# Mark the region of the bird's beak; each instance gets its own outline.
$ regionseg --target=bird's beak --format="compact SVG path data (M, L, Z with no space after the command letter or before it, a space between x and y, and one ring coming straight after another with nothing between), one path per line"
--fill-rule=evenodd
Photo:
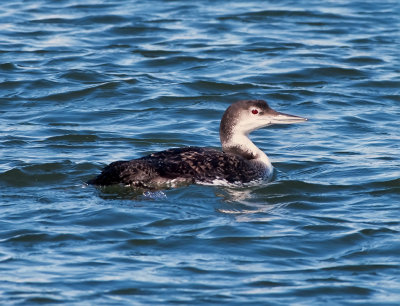
M288 124L297 123L305 121L307 121L307 119L299 116L296 116L283 113L274 111L274 112L271 117L271 124Z

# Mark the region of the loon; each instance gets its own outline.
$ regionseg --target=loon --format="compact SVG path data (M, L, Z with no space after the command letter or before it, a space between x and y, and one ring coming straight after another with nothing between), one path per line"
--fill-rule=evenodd
M199 147L192 147L174 148L148 155L140 158L127 161L116 161L106 166L98 176L87 183L102 186L118 184L128 185L137 188L152 189L197 183L204 184L220 183L238 185L265 180L272 180L273 167L267 155L256 146L248 137L250 132L273 124L288 124L306 121L307 119L274 111L264 100L241 100L230 105L224 113L220 123L220 139L222 146L222 151L216 149Z

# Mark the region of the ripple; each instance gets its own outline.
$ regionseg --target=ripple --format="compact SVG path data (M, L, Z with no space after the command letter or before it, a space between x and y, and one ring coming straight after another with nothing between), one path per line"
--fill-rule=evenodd
M184 84L188 87L195 90L206 92L217 92L222 90L227 92L239 90L243 90L250 89L256 87L255 85L247 83L241 83L233 84L217 82L201 81L191 82L193 83Z
M95 135L86 134L69 134L67 135L63 135L50 137L46 139L46 142L54 142L61 143L59 142L66 143L82 143L93 142L98 141L99 137Z
M92 71L77 69L72 69L68 71L59 76L61 78L74 81L83 82L88 82L92 83L97 82L102 82L104 79L104 74L92 70Z
M360 82L356 85L360 87L377 88L387 88L392 89L390 88L397 89L398 89L400 85L400 81L384 80L378 81L372 80L368 80L370 81Z
M158 59L144 60L139 62L138 65L142 65L145 67L156 67L159 69L160 67L167 66L169 70L170 69L178 67L183 68L191 67L195 64L196 66L208 63L210 64L215 61L212 59L204 59L195 57L183 56L168 56L168 58Z
M139 2L98 0L85 3L69 0L55 3L16 0L3 3L0 9L0 170L0 293L3 304L63 303L72 304L241 304L337 304L395 304L399 300L398 255L400 251L398 211L400 189L397 119L399 112L398 16L394 0L384 2L292 1L269 2L267 7L258 1L200 2L159 1ZM219 148L218 127L222 111L236 99L266 99L276 109L310 118L306 124L269 127L252 133L251 137L269 156L277 171L274 182L243 188L193 185L150 193L119 186L97 188L84 184L110 161L137 157L173 146L199 145Z
M71 163L69 160L64 162L45 163L39 164L33 164L18 168L14 168L6 171L0 174L0 182L9 186L19 187L30 186L37 186L58 183L60 183L65 180L68 176L68 171L70 171Z
M351 79L356 78L356 79L367 76L366 74L358 69L351 68L333 67L323 67L319 68L312 68L304 69L299 71L288 73L282 77L290 79L297 78L302 78L308 75L315 77L319 79L325 79L341 77L342 78L349 78Z
M18 68L15 64L11 63L3 63L1 64L0 65L0 70L4 71L8 71L17 70Z
M99 90L106 89L112 89L118 87L118 82L106 82L106 83L94 85L89 87L85 87L80 89L65 91L65 92L50 94L40 97L35 98L35 100L40 101L44 101L48 100L53 101L68 101L72 99L87 98L87 96L94 93Z
M365 65L379 65L384 64L384 61L381 59L373 57L363 56L353 56L355 57L350 57L344 60L347 62L352 63L350 64Z
M110 31L111 34L122 35L129 35L142 36L140 35L150 36L154 35L155 32L160 34L164 33L164 35L172 34L178 31L179 30L167 29L164 27L157 27L152 25L144 24L145 25L126 26L116 27L114 26Z
M283 9L279 10L275 10L271 9L272 10L263 10L252 12L246 12L242 14L238 14L227 16L220 17L221 20L230 19L234 19L232 20L238 19L242 20L243 19L250 19L252 20L261 18L263 19L267 17L276 17L283 18L281 17L302 18L306 17L311 18L320 18L325 20L336 19L342 19L344 18L340 15L330 13L326 13L320 12L316 10L301 10L291 9L287 10Z
M72 240L73 241L81 241L85 240L84 238L78 235L64 234L53 234L53 235L46 233L34 233L30 232L12 237L2 242L7 243L22 243L33 244L31 245L49 242L68 242Z

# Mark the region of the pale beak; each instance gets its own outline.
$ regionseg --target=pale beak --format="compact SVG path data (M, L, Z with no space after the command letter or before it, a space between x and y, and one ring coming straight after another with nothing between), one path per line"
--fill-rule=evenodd
M307 119L299 116L296 116L278 112L274 112L276 113L270 115L271 123L272 124L288 124L297 123L305 121L307 121Z

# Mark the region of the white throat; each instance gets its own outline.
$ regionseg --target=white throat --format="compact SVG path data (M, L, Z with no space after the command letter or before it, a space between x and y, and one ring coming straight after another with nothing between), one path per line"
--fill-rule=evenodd
M231 137L229 137L226 141L222 142L222 147L224 152L228 152L240 155L247 159L252 163L265 169L265 176L270 177L273 171L273 167L267 155L261 150L249 139L248 134L238 131L234 130Z

